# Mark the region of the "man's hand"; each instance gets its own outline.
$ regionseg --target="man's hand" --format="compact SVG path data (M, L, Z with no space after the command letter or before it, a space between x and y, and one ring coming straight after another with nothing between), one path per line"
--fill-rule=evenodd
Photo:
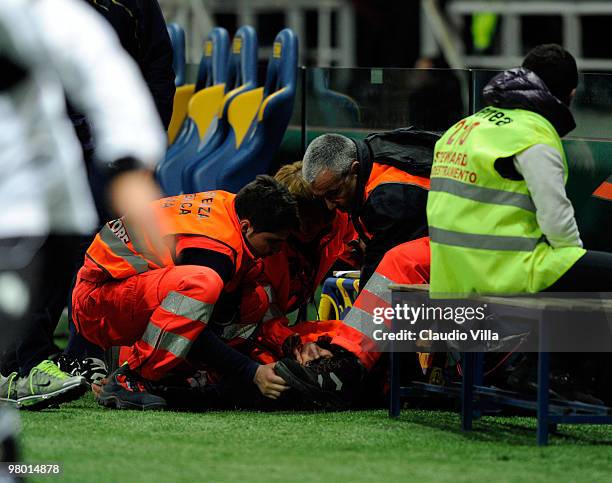
M108 189L110 208L117 216L122 216L129 212L131 231L142 239L146 239L156 252L163 253L165 246L160 233L160 221L155 216L151 207L151 202L162 197L159 187L155 181L151 172L144 170L132 170L118 175L111 180Z
M294 354L296 359L299 363L303 365L313 360L323 357L328 358L333 356L332 352L319 346L314 342L308 342L302 346L294 349Z
M255 374L253 381L258 387L261 393L265 396L272 399L277 399L281 394L283 392L289 389L289 387L283 379L275 373L274 369L275 363L264 365L260 365Z

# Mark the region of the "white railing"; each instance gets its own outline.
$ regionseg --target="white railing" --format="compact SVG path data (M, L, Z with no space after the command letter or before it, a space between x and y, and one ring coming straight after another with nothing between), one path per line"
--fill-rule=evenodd
M460 32L467 17L476 13L489 12L501 16L501 52L497 55L465 55L465 49L461 42L454 45L467 67L502 69L518 65L522 60L521 25L520 18L526 16L559 16L562 20L562 45L576 57L579 69L612 71L612 59L590 58L584 56L582 42L582 31L581 16L612 15L612 1L525 1L509 0L504 1L450 0L446 6L446 13L451 22L446 24L448 31ZM432 17L423 9L422 19L421 56L434 56L440 43L432 26ZM422 4L431 2L436 0L422 0ZM444 52L444 44L440 46ZM606 37L604 31L601 36Z
M159 0L167 21L176 21L186 30L188 62L197 63L201 55L201 47L203 40L214 25L214 16L218 14L236 14L237 26L250 25L258 31L258 23L261 18L271 14L284 14L285 20L284 26L291 28L297 35L300 43L299 56L300 65L313 60L318 67L334 66L353 67L356 61L355 44L355 15L351 0L196 0ZM308 49L306 41L306 13L316 10L317 36L314 49ZM267 59L271 53L271 46L262 45L259 51L260 59ZM332 41L335 33L336 44Z

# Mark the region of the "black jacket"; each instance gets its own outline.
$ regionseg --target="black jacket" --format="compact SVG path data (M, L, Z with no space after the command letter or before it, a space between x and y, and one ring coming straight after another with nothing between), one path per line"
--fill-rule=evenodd
M372 134L363 141L356 141L360 170L358 176L356 193L350 210L350 214L357 231L366 244L366 248L359 286L364 287L387 251L399 244L428 235L426 208L428 191L423 187L401 183L385 183L375 187L364 202L364 192L370 176L374 162L392 166L415 176L429 177L431 170L433 151L436 142L439 138L438 134L411 128L403 128L394 131Z
M483 96L486 103L491 106L513 109L517 108L531 111L541 115L551 123L561 138L576 127L575 121L569 107L552 94L542 80L533 72L525 68L521 67L502 72L494 77L483 89ZM495 163L495 168L502 177L517 180L522 179L522 175L515 168L512 157L498 159Z
M120 2L108 0L83 0L89 4L109 22L115 31L123 47L138 65L150 91L163 125L167 129L171 118L175 91L172 47L163 16L157 0L124 0ZM107 211L105 193L110 179L121 171L136 168L139 160L132 160L128 163L122 163L122 170L102 170L93 161L95 145L89 122L86 117L68 104L68 112L81 145L92 192L100 220L109 220L116 215Z
M575 121L569 107L552 95L543 81L533 72L525 68L521 67L502 72L494 77L484 88L483 95L485 102L489 105L504 108L517 108L531 111L540 114L554 126L560 137L564 136L576 127Z
M118 36L123 47L137 63L151 92L164 127L168 127L172 113L173 102L175 91L175 74L172 66L173 54L171 43L164 18L157 0L122 0L118 2L110 0L85 0L93 7L111 24Z

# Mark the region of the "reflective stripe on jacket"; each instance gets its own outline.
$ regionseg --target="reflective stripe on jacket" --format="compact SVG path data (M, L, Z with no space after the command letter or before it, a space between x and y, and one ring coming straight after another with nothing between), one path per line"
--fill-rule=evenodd
M161 249L152 246L145 234L137 232L130 224L130 215L108 222L95 237L94 241L87 251L87 256L114 279L122 279L151 270L174 265L176 257L174 244L177 235L200 236L213 239L229 247L232 254L236 273L241 268L244 256L248 251L245 247L234 205L235 195L222 191L210 191L200 193L180 195L159 200L152 204L161 233L166 243Z

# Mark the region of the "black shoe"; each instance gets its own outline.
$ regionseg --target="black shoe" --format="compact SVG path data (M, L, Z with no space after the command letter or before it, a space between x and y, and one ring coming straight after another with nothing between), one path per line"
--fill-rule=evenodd
M121 409L158 410L167 408L165 399L157 395L151 394L148 382L133 371L126 364L116 369L108 378L107 383L103 385L100 392L97 397L98 403L106 407Z
M583 383L570 373L566 371L556 371L552 370L550 376L550 383L551 390L555 392L565 399L572 401L576 401L588 404L603 406L605 405L603 401L597 397L593 395L589 389L585 387Z
M100 359L92 357L87 357L82 360L77 359L75 356L69 353L63 353L54 361L62 371L74 376L80 375L80 376L84 377L88 384L100 384L101 380L108 376L108 371L105 362Z
M64 372L73 376L77 375L81 375L81 366L80 362L76 357L69 353L60 353L56 358L52 359L59 368Z
M317 407L328 409L346 409L351 406L353 399L360 387L365 371L354 355L344 351L329 358L320 358L303 365L299 364L295 359L285 358L275 364L275 372L286 381L288 385L297 391L310 403Z
M560 369L551 369L549 379L549 396L555 399L570 401L576 401L588 404L599 405L604 405L603 401L590 393L569 371ZM508 385L513 389L519 392L531 394L536 394L538 389L536 360L532 357L528 357L523 361L507 379Z

